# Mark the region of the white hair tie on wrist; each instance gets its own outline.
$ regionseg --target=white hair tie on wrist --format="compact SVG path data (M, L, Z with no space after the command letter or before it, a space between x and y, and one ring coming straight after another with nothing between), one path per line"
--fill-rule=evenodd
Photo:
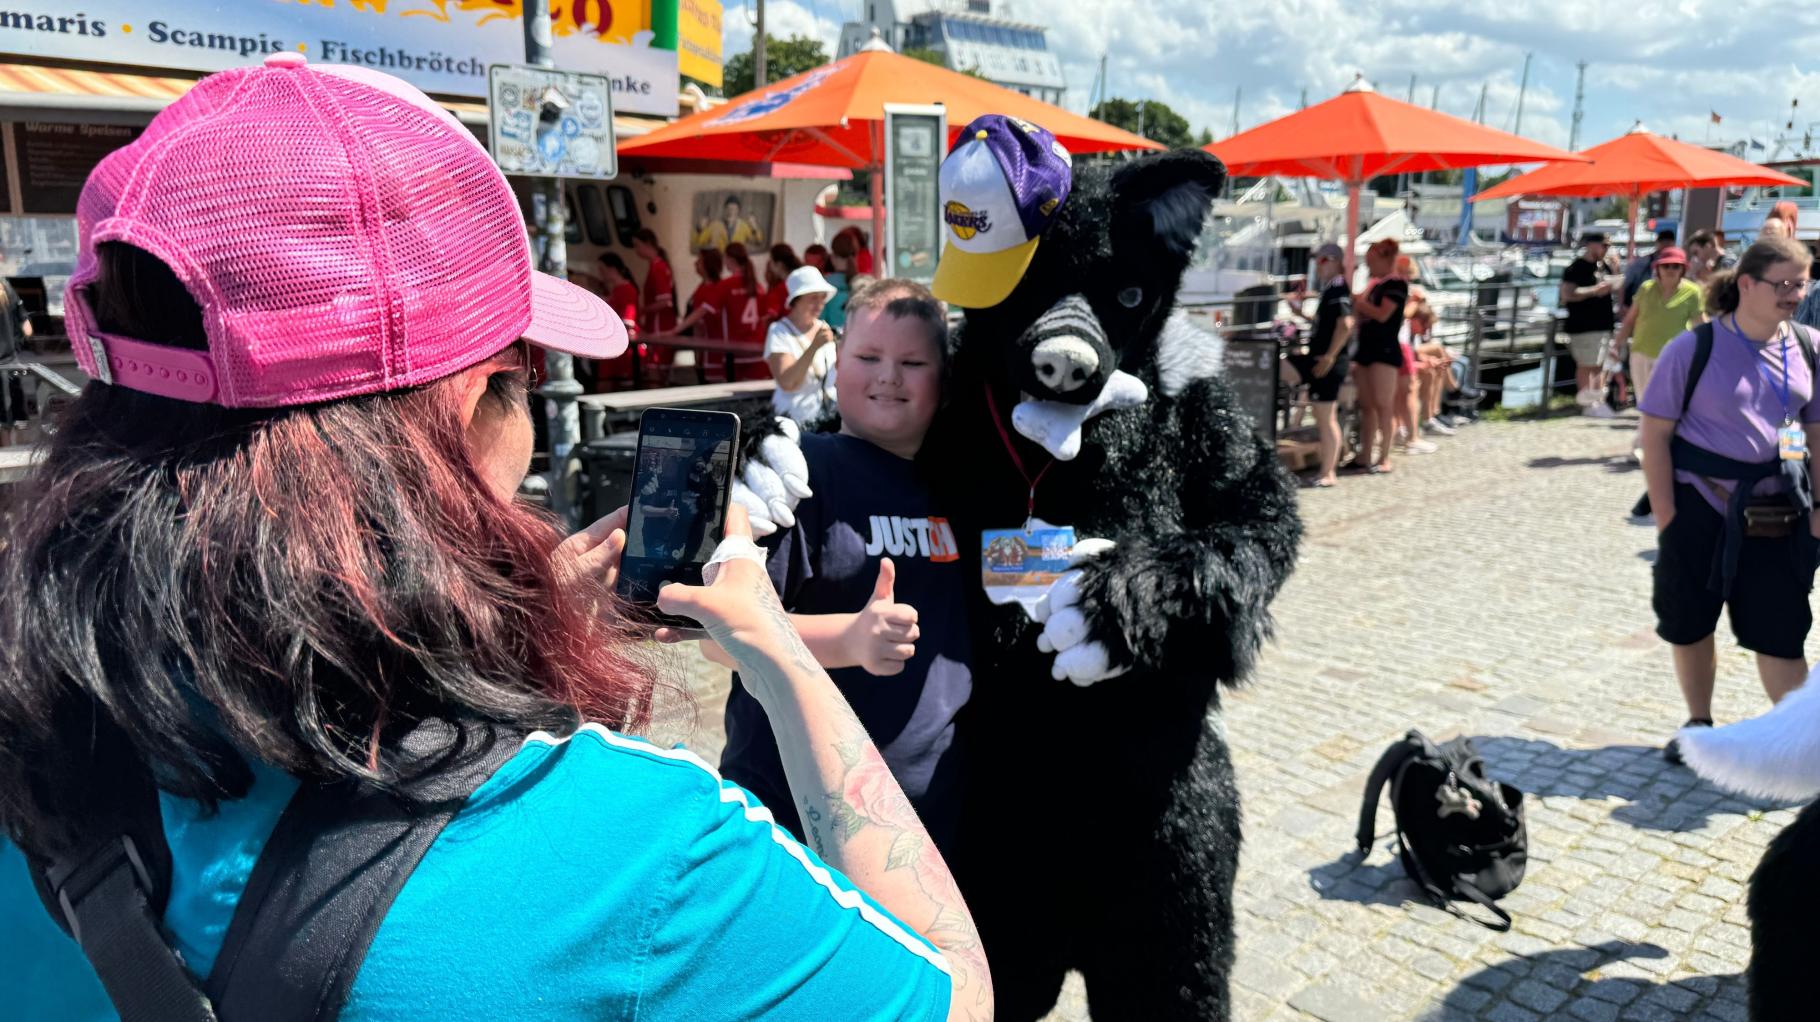
M744 536L730 536L723 539L716 547L710 559L703 569L703 583L711 586L718 575L719 565L730 560L743 559L755 563L762 569L766 567L767 559L764 551L749 538Z

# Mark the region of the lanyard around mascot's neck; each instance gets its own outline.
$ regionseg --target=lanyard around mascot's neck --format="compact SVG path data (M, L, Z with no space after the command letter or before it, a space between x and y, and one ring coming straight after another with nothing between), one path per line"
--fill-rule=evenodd
M1029 487L1027 505L1026 525L1034 518L1035 494L1038 485L1055 462L1053 456L1033 478L1020 457L1000 415L990 384L987 384L984 388L990 414L1003 444L1014 466Z

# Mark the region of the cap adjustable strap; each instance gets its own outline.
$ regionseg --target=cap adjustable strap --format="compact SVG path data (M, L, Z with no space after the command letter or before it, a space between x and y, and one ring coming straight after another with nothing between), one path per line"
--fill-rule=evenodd
M200 403L211 403L219 392L218 376L208 353L91 331L88 341L102 382L176 399Z

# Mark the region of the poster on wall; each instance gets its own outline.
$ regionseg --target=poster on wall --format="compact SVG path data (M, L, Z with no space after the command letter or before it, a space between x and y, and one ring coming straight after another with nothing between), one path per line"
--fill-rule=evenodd
M886 228L885 251L887 275L911 278L926 284L933 280L941 242L938 177L939 165L946 148L946 114L942 106L916 106L884 104L886 140L885 189Z
M706 248L724 250L729 243L742 243L754 257L760 255L769 247L772 236L776 196L768 192L718 189L697 192L692 200L689 250L693 253Z
M488 65L524 62L522 0L316 0L310 3L274 3L269 0L84 0L79 9L67 0L21 0L0 11L0 55L210 72L254 64L273 51L298 51L317 62L363 65L398 76L428 93L465 97L486 96ZM676 51L654 47L650 3L614 3L610 0L550 0L554 60L559 69L608 76L616 111L663 116L676 115L679 81Z

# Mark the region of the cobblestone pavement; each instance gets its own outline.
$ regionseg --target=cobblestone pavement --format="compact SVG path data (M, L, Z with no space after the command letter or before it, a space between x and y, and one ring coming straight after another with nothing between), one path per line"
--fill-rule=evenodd
M1236 1020L1531 1022L1538 1019L1730 1022L1746 1018L1743 971L1750 947L1743 886L1766 844L1793 815L1791 807L1727 797L1660 759L1658 745L1684 717L1666 647L1653 636L1648 587L1655 533L1624 518L1644 484L1627 456L1633 423L1561 418L1538 422L1474 424L1432 456L1402 459L1391 476L1343 477L1337 489L1303 491L1307 538L1300 566L1276 605L1278 636L1254 683L1224 704L1246 815L1246 842L1236 895L1240 951L1233 981ZM1472 735L1493 774L1527 791L1531 857L1525 882L1502 903L1516 917L1513 932L1500 935L1425 905L1395 859L1388 805L1379 812L1379 842L1362 864L1351 850L1362 786L1379 753L1411 726L1438 738ZM1717 716L1724 722L1767 709L1751 660L1721 628ZM715 671L691 672L703 726L689 744L716 757L725 680ZM1075 976L1049 1022L1086 1020L1085 993Z

